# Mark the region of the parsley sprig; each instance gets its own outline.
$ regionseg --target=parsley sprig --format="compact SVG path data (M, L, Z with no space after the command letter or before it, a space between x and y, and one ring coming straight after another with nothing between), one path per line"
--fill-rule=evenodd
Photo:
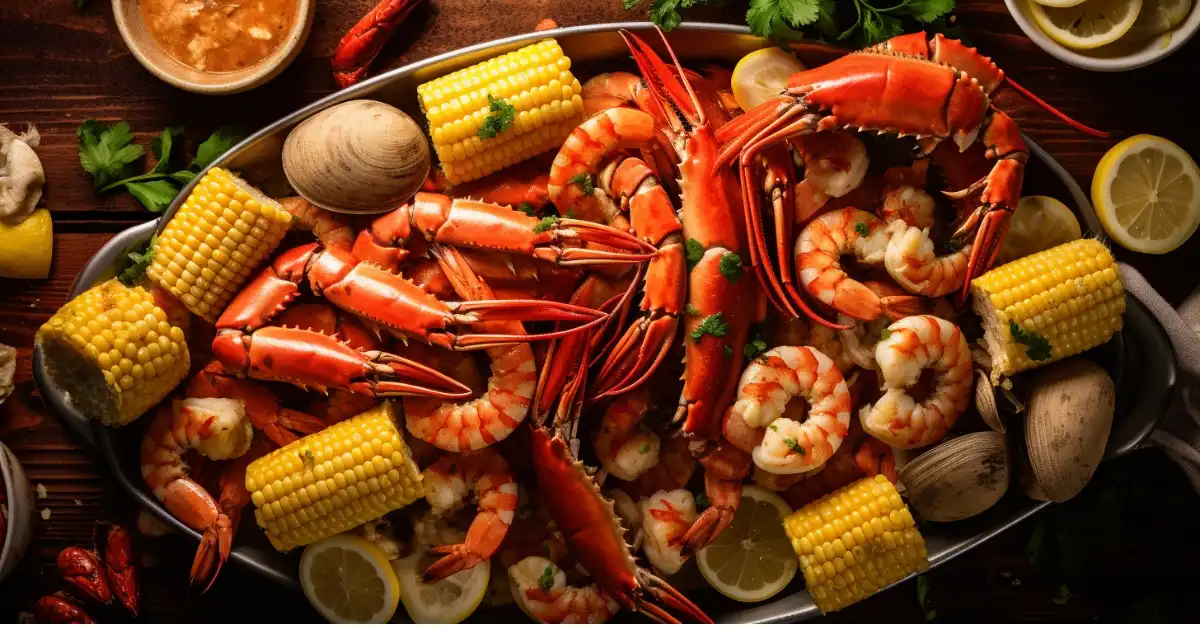
M81 166L92 176L94 191L104 193L123 188L152 212L161 213L171 204L183 186L191 181L202 170L245 137L244 133L229 127L221 127L197 147L196 155L186 168L176 170L172 168L180 151L175 149L184 131L183 127L168 127L151 142L151 152L156 162L150 170L142 174L136 174L136 165L145 153L144 147L134 142L134 135L128 123L120 121L110 125L87 119L77 130Z
M488 94L489 113L477 132L478 138L489 139L510 128L515 118L516 112L514 107L503 99L495 98Z
M127 257L132 263L119 273L118 280L125 285L131 287L141 282L145 275L146 270L152 261L157 241L156 233L143 248L134 250L127 253Z
M1044 336L1034 331L1028 331L1023 328L1014 321L1010 321L1010 331L1014 340L1019 343L1025 345L1027 355L1031 360L1038 361L1048 360L1051 356L1052 352L1052 347L1048 339Z

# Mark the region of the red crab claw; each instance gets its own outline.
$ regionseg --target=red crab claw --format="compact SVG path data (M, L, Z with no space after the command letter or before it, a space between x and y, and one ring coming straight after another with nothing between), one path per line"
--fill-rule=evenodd
M422 0L382 0L352 27L340 41L331 61L334 77L340 87L346 88L362 80L366 75L370 65L390 38L395 30Z

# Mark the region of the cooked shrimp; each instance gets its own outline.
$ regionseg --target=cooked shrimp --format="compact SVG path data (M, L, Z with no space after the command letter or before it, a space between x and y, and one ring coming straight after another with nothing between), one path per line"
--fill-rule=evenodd
M797 509L862 477L872 477L879 474L885 475L890 481L895 482L897 478L894 458L890 447L873 437L867 436L853 446L845 446L817 473L805 476L781 476L799 478L798 482L781 492L781 496L792 508Z
M889 326L887 337L876 347L876 359L884 384L884 394L876 403L864 405L859 414L864 430L869 434L894 447L909 449L927 446L942 438L969 404L973 393L972 380L974 371L967 341L957 326L943 319L929 315L906 317ZM930 369L933 375L931 390L922 401L915 400L906 389L916 384L925 370Z
M882 317L873 321L858 321L845 315L839 315L838 323L845 326L838 333L845 356L856 365L865 369L876 369L875 349L884 329L893 322L889 317ZM862 283L881 298L892 297L902 297L908 295L905 291L891 282L868 280ZM897 314L914 315L929 311L930 305L923 300L909 301L907 305L893 308Z
M671 491L660 491L643 501L641 506L644 537L644 551L647 559L659 571L668 575L677 573L690 555L684 555L683 538L698 515L693 495L685 489L678 489Z
M751 453L762 441L766 428L762 426L750 426L741 414L726 411L722 421L722 435L727 443L746 453Z
M425 570L423 576L428 581L436 581L472 567L491 558L502 542L513 519L518 500L518 485L505 460L494 449L485 449L469 454L444 456L423 471L425 499L431 505L431 514L435 517L447 516L463 508L470 493L475 493L478 505L478 511L463 542L455 545L434 547L432 552L446 555Z
M245 502L218 500L189 475L189 466L184 460L184 453L195 451L212 460L229 460L241 457L251 448L254 428L247 417L244 404L239 400L211 398L189 398L161 405L142 440L140 461L141 473L149 489L168 510L185 524L203 534L200 550L196 556L192 571L193 581L204 578L213 578L229 554L234 531L233 522ZM230 479L223 476L223 488ZM227 490L233 491L237 488L230 485ZM211 554L213 549L217 550L216 557Z
M519 607L531 618L543 623L603 623L609 620L621 607L595 584L584 587L568 586L566 575L560 567L549 559L539 556L529 556L509 568L508 573L513 597Z
M812 325L809 334L807 345L815 347L832 359L837 367L844 375L856 366L848 354L845 346L837 330L821 325Z
M651 105L650 93L640 76L627 72L613 72L596 75L582 85L580 96L583 102L585 115L590 117L608 108L633 105L641 109Z
M865 145L853 134L843 131L828 131L796 136L789 139L798 166L803 167L803 179L794 187L795 223L802 223L814 216L830 198L838 198L844 196L862 184L869 166L869 160Z
M640 424L648 409L649 393L647 387L643 386L617 397L605 411L601 426L593 441L594 450L603 467L608 473L621 480L633 480L657 464L659 458L660 438Z
M933 227L935 220L933 198L924 190L927 180L928 159L921 159L908 166L890 167L884 174L883 200L880 215L884 222L889 224L896 220L902 220L905 224L922 228Z
M619 518L624 531L626 540L636 552L640 546L643 534L642 527L643 518L640 506L630 495L620 488L607 488L602 491L603 495L613 502L614 511Z
M972 244L967 244L955 251L943 256L936 255L933 243L929 236L929 230L907 225L899 220L888 225L887 231L890 237L884 257L884 266L892 277L907 290L922 295L937 297L953 293L962 287L967 275L967 268L971 255Z
M756 466L753 471L752 480L755 484L767 490L774 492L781 492L787 490L798 483L809 477L808 473L818 473L822 470L827 467L829 463L811 472L795 474L777 474L769 472Z
M621 107L612 107L599 112L574 129L557 154L551 167L548 188L551 200L561 213L573 212L578 219L610 224L619 211L616 204L596 183L601 163L618 150L638 148L654 138L656 125L653 117L644 111Z
M632 481L621 481L619 486L635 500L643 499L660 490L671 490L685 486L690 480L696 469L697 461L690 451L688 439L679 432L673 432L661 446L658 463Z
M908 301L910 297L881 298L861 283L848 275L841 265L841 256L853 254L861 264L882 265L888 244L888 235L882 223L873 215L855 208L844 208L824 213L813 220L802 230L795 243L795 254L800 283L810 295L840 312L860 320L873 320L887 314Z
M780 346L770 350L754 360L743 373L738 385L738 395L731 411L751 426L768 428L760 445L752 453L755 464L768 471L781 474L798 473L816 468L828 460L841 444L849 426L851 403L850 393L843 376L829 357L813 347ZM807 418L801 422L782 416L789 400L796 395L804 396L810 406Z
M280 198L278 203L293 216L293 229L308 229L326 247L342 248L348 250L353 246L357 232L350 223L348 215L334 212L320 208L299 196Z

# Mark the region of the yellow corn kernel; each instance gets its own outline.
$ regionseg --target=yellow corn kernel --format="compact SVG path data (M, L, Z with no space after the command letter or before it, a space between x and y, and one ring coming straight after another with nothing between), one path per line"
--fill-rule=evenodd
M443 171L452 185L473 180L560 146L573 129L584 121L580 84L570 71L571 62L554 39L547 39L452 73L418 86L418 100L429 124L429 131ZM492 138L479 138L479 130L489 116L489 97L506 101L515 110L512 125Z
M1114 257L1101 242L1091 239L1081 239L1024 257L994 269L975 279L971 284L974 310L982 317L984 325L984 344L992 359L991 381L996 386L1003 377L1078 354L1106 342L1122 327L1125 308L1124 291Z
M859 480L801 508L784 519L785 530L800 560L799 568L804 575L807 587L822 613L839 610L928 567L924 542L911 516L893 485L883 475ZM861 515L865 510L872 514L866 519Z
M389 401L377 407L278 449L254 461L247 467L245 484L256 507L256 520L276 549L282 551L308 544L351 529L412 503L423 496L422 478L397 426L395 410Z
M223 168L213 168L206 173L159 235L147 276L179 300L194 314L213 322L250 276L251 272L271 254L283 239L292 222L292 216L277 203Z
M142 287L127 287L114 278L83 292L65 305L38 330L35 341L42 348L46 369L56 385L66 391L73 406L85 416L111 426L122 426L134 420L168 395L186 376L191 361L183 330L171 324L165 311L156 305L150 292Z

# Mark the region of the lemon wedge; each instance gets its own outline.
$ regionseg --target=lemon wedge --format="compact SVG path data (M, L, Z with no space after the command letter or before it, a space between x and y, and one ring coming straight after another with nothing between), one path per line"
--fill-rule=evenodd
M1010 220L1010 227L996 261L998 265L1062 244L1080 239L1082 235L1081 227L1076 217L1066 205L1054 198L1045 196L1029 196L1021 198Z
M1132 41L1142 41L1166 33L1181 23L1191 10L1192 0L1143 0L1143 6L1139 15L1124 39Z
M782 519L793 511L777 494L756 486L747 485L742 488L741 501L731 525L697 555L697 565L702 575L710 585L729 598L748 603L763 601L779 593L791 582L798 568L798 561L783 527Z
M1114 42L1127 33L1137 19L1142 6L1142 0L1088 0L1082 3L1070 6L1048 6L1035 2L1029 2L1028 9L1038 27L1058 43L1073 49L1091 49Z
M1200 170L1193 159L1178 145L1164 138L1150 135L1136 135L1117 144L1103 156L1093 176L1091 193L1097 216L1108 235L1123 247L1133 251L1157 254L1166 253L1180 246L1193 234L1200 222Z
M777 95L785 88L791 75L807 68L793 55L777 47L759 49L746 55L736 64L731 77L731 86L735 100L742 109L749 110Z
M421 577L422 572L440 557L420 548L410 555L392 562L392 567L400 583L400 599L406 611L414 623L452 624L464 621L479 607L487 594L491 570L489 561L485 561L470 569L462 571L435 583L424 583Z
M35 211L18 224L12 225L0 220L0 262L0 277L24 279L40 279L48 277L52 259L53 241L53 230L51 216L47 209L43 208Z
M360 536L348 533L337 535L314 543L305 548L300 561L300 580L303 591L311 604L328 620L335 623L386 623L394 614L400 599L400 585L383 550Z

